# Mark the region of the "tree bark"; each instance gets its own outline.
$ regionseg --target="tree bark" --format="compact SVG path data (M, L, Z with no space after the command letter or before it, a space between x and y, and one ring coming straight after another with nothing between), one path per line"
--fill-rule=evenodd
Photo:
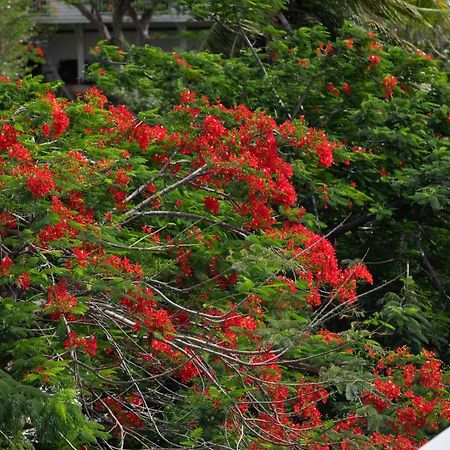
M100 14L96 5L97 4L92 4L92 11L88 9L82 1L78 1L80 2L70 3L79 10L83 16L87 18L98 30L103 39L110 42L112 38L111 34L106 25L104 24Z
M128 12L136 27L138 34L138 41L140 45L144 45L150 43L149 28L149 24L154 13L156 7L162 0L158 0L152 3L152 7L144 9L140 18L138 13L134 7L131 4L128 9Z
M124 17L126 13L129 9L131 5L131 0L118 0L113 3L113 13L112 11L113 19L113 33L111 42L115 45L122 47L124 43L123 27L123 23Z
M147 43L149 43L150 39L148 33L148 28L144 28L140 18L136 10L131 5L128 11L128 12L136 27L136 28L138 35L138 41L139 45L144 45Z
M343 224L334 229L330 234L329 237L332 238L345 233L361 226L375 218L375 214L365 214L360 216L349 222Z

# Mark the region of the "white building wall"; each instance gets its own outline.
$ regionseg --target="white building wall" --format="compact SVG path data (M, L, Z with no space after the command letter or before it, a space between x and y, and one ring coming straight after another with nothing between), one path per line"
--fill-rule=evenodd
M48 7L38 16L37 21L48 31L45 39L41 45L50 64L44 68L44 73L49 80L57 79L57 72L62 64L71 65L76 67L71 71L76 73L77 82L83 82L83 68L93 61L92 50L101 37L94 26L81 14L77 8L70 6L59 0L46 0ZM167 51L192 48L193 41L185 39L180 33L187 28L202 29L208 27L208 23L194 22L189 15L179 13L170 9L168 13L155 15L150 23L150 36L153 37L151 44ZM131 44L137 44L137 34L134 30L134 25L127 17L124 26L124 34L127 41ZM104 23L111 23L111 14L103 14ZM45 0L37 0L38 2L45 3Z

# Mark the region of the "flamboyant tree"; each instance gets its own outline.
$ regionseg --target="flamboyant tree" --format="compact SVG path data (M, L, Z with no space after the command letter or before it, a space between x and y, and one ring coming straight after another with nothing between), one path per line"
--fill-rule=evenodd
M287 149L283 152L294 167L294 182L299 198L308 211L305 217L309 224L330 234L342 258L365 256L377 285L389 282L386 287L367 297L366 310L375 316L373 326L386 324L384 342L393 345L409 344L416 352L425 347L432 347L448 360L450 263L447 251L450 195L448 189L450 133L450 87L446 73L431 56L421 51L408 51L381 41L375 35L353 27L345 27L334 41L322 27L298 29L292 36L280 36L264 51L248 50L238 57L230 59L204 52L165 53L155 48L133 48L119 60L113 47L99 47L100 63L91 67L91 77L111 96L147 116L162 115L176 103L181 90L192 89L213 99L220 99L227 106L242 102L253 108L261 108L282 120L302 114L308 122L344 144L334 146L334 163L331 168L314 167L298 157L300 153Z
M241 105L230 108L185 91L179 105L158 121L135 117L124 105L113 106L96 87L72 103L56 98L50 87L31 77L16 82L1 80L0 122L0 319L0 442L3 448L196 448L342 448L414 449L448 423L450 402L443 365L431 351L413 356L406 347L391 351L380 346L358 320L357 283L372 283L372 277L361 262L340 268L331 242L305 227L305 213L294 191L292 166L282 156L294 151L307 168L332 166L336 147L322 132L309 127L301 120L278 122L263 112L253 112ZM353 325L339 334L326 329L329 320L353 317Z

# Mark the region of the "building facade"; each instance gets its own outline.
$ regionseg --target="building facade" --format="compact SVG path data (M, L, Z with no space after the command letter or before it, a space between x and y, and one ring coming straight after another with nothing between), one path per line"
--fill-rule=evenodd
M77 8L59 0L34 0L34 8L37 14L37 22L43 32L43 36L41 44L48 64L42 68L42 73L48 81L61 79L69 85L85 83L84 71L86 67L93 61L92 50L101 37L97 29ZM200 31L208 28L208 23L195 21L189 15L177 8L176 2L166 2L164 10L152 17L149 28L151 44L168 51L179 49L185 50L195 47L196 40L185 36L186 31ZM123 33L127 42L131 44L140 44L134 23L125 15ZM112 23L112 16L108 2L103 0L98 2L100 6L102 21L109 27Z

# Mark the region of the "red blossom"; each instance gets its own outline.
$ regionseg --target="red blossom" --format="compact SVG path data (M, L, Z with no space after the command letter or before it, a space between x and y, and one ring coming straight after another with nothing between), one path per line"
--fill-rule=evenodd
M335 96L339 96L340 95L339 90L335 87L333 83L329 82L328 81L326 88L328 92Z
M50 136L51 132L51 128L49 124L45 123L44 123L42 127L42 134L46 137Z
M185 276L189 277L192 273L192 270L190 266L190 261L191 251L186 251L179 247L178 252L178 256L177 261L181 269Z
M382 51L383 49L382 45L381 43L377 41L374 41L369 44L369 48L371 51L375 51L377 50Z
M337 333L331 332L325 329L320 329L322 330L319 330L318 334L322 336L323 340L327 342L335 342L338 344L342 344L343 340L341 336Z
M374 383L375 388L389 400L394 402L398 400L401 394L400 387L390 380L385 381L380 379L376 379Z
M432 389L437 389L441 386L442 380L441 365L441 361L433 359L433 360L426 361L422 367L419 371L419 381L424 387Z
M134 275L138 279L140 279L143 273L142 266L138 263L133 263L126 257L121 258L121 257L112 254L107 256L103 261L106 265L120 272L126 273Z
M194 92L188 91L184 91L180 93L180 103L181 105L185 104L189 104L195 102L197 98L196 94Z
M6 123L2 125L0 133L0 151L5 150L19 143L18 136L19 132L11 125Z
M52 111L52 117L53 121L51 127L53 133L53 137L56 138L62 135L70 124L69 118L61 103L57 100L54 94L48 93L45 99L51 107ZM44 135L47 129L43 129Z
M187 63L187 61L177 53L176 52L172 52L172 56L173 56L177 64L182 67L187 68L191 68L191 65Z
M382 58L378 55L369 55L368 60L371 65L369 66L369 70L374 67L378 65L380 63L381 59Z
M8 233L8 231L17 227L17 224L13 216L9 213L4 213L0 212L0 236L6 236Z
M351 88L349 83L342 83L341 86L343 90L347 95L351 95Z
M8 156L18 161L27 162L31 162L32 160L31 156L29 152L22 144L18 143L13 145L9 148L8 152Z
M12 264L12 261L7 255L0 260L0 275L4 276L8 276L10 271L10 268Z
M213 213L215 214L219 214L219 202L217 198L211 197L205 197L204 199L204 203L205 207L208 211Z
M93 86L85 92L84 97L88 102L91 105L93 105L103 110L104 106L104 105L108 103L108 98L104 95L102 91L95 86Z
M19 286L20 287L25 290L26 290L30 289L31 281L31 277L29 272L25 272L19 276L17 281Z
M115 183L121 186L127 186L131 180L129 176L122 168L118 169L116 176Z
M29 176L26 182L26 187L32 193L33 198L42 197L51 192L55 187L53 179L53 175L51 171L46 166L42 167L34 166L30 171Z
M111 114L110 120L115 124L117 133L127 135L132 129L135 123L135 119L132 113L123 105L119 105L116 107L112 105L107 109Z
M384 77L383 81L385 88L385 98L387 99L392 97L394 87L398 84L398 79L394 76L390 74L389 74Z
M75 296L68 291L67 283L65 280L61 279L57 284L49 287L48 290L48 295L46 305L52 312L51 317L56 320L62 315L66 315L70 318L74 317L73 316L73 308L75 308L77 304Z
M433 56L431 54L427 53L426 53L420 49L417 49L416 53L421 57L427 59L428 61L432 61L433 60Z
M133 131L133 138L137 141L139 145L142 150L146 150L149 144L155 142L161 141L166 138L167 134L167 130L163 126L159 125L152 127L146 124L139 124Z

